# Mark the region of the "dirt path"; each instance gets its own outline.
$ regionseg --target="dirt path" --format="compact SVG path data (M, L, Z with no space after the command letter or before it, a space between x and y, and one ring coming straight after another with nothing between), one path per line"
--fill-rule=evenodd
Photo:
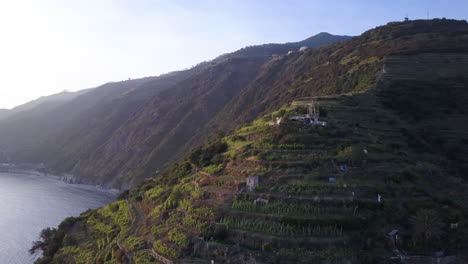
M132 255L128 253L128 250L127 249L123 244L119 238L117 240L117 245L119 248L119 249L123 251L130 264L133 264L134 262L132 258Z
M129 209L132 213L132 223L131 228L128 232L128 234L135 234L137 233L139 228L144 225L144 221L145 217L143 212L139 204L129 203L130 204Z
M127 206L128 213L131 221L131 228L127 231L127 235L135 234L138 230L138 228L142 226L144 222L144 215L139 205L133 206L135 205L127 200L126 202ZM124 245L120 239L119 237L117 240L117 245L124 253L130 264L134 263L132 256Z
M166 258L159 254L153 249L146 249L145 251L151 255L157 260L165 264L173 264L174 262Z

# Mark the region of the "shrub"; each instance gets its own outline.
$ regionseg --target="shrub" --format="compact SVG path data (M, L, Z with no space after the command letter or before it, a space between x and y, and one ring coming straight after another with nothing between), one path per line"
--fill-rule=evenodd
M205 229L208 223L200 221L190 216L186 216L183 220L182 225L187 228L192 229L196 229L197 231L201 231Z
M205 172L211 175L213 175L221 171L223 168L224 167L223 164L219 164L217 165L211 165L204 168L203 169Z
M115 203L114 203L110 205L109 206L109 210L114 213L118 211L119 209L119 204Z
M272 247L272 243L270 242L264 242L261 247L262 251L270 251Z
M98 212L102 214L104 216L111 218L113 222L117 224L120 228L122 230L126 230L129 226L131 221L129 216L128 207L125 201L119 201L117 202L111 203L111 204L103 208L98 210ZM118 208L117 212L112 212L110 208L114 206L117 206Z
M164 189L160 186L158 185L146 191L144 195L150 199L150 200L154 200L158 198L164 191Z
M155 261L153 257L146 252L144 251L139 251L133 255L133 260L135 263L136 264L148 264L155 263Z
M118 195L117 200L123 200L127 199L130 193L130 191L128 190L126 190L124 191Z
M150 215L155 218L159 218L161 216L162 212L162 206L160 205L158 206L157 206L151 211Z
M178 180L179 180L184 177L190 175L192 172L192 166L190 163L186 162L180 162L182 163L177 163L172 166L168 169L164 171L159 179L160 182L164 184L176 184Z
M157 252L167 257L175 258L179 256L180 254L180 252L176 250L165 245L162 241L159 240L154 242L153 246L156 251Z
M77 242L76 238L72 235L70 234L69 236L68 234L66 235L65 236L63 240L63 245L67 247L70 246L74 246L78 243Z
M172 229L168 234L169 241L170 241L182 247L186 247L187 246L189 242L187 236L183 233L177 229Z
M126 247L127 247L129 251L135 251L141 249L145 247L145 241L142 239L138 237L134 236L128 236L130 237L126 238L124 243Z
M364 154L362 148L357 146L351 146L346 148L345 148L338 153L337 158L340 162L348 162L354 165L355 164L359 164L364 158Z
M217 140L203 147L199 147L192 152L189 157L190 162L200 167L205 167L212 164L216 165L222 163L223 159L222 156L216 155L227 151L229 145L225 141Z
M156 238L160 237L165 233L164 226L161 225L159 226L152 227L151 231L152 235Z
M180 197L181 199L182 194L180 190L176 187L174 187L171 194L169 196L164 203L164 207L165 209L169 209L177 207Z

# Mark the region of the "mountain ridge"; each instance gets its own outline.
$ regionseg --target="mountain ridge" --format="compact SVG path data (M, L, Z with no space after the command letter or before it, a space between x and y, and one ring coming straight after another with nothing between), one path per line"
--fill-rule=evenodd
M43 115L43 121L38 121L37 114L27 126L21 121L5 123L4 128L0 128L0 146L13 158L20 161L45 163L56 174L75 174L74 181L95 184L101 184L111 187L129 186L143 179L143 173L136 172L139 162L149 163L147 155L152 152L164 153L163 157L156 165L152 165L153 171L160 170L170 162L178 158L175 154L185 151L192 146L181 142L173 142L175 135L187 137L186 132L204 125L208 118L218 111L222 105L216 102L218 97L228 101L249 82L264 63L271 59L272 51L276 52L278 48L286 52L291 49L291 44L275 44L273 50L263 47L253 47L256 51L260 49L262 54L266 52L268 56L253 56L242 54L242 50L221 56L209 62L200 63L192 69L155 77L105 84L83 95L53 112ZM337 37L330 35L322 36L317 40L316 46L326 42L349 39L346 37ZM167 103L169 101L174 105L182 105L187 113L196 112L196 116L187 116ZM203 103L192 104L190 94L199 89L198 96ZM29 135L27 131L33 131L42 128L42 133L38 135ZM193 118L206 121L190 123ZM230 78L230 84L226 83L222 78ZM307 39L312 46L314 37ZM25 131L22 135L14 132L19 130ZM218 91L212 90L211 86L218 87ZM218 96L210 96L211 91ZM228 73L224 77L222 72Z

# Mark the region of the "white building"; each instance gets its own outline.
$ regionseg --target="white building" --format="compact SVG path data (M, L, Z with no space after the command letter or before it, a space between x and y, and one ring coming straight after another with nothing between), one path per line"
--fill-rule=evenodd
M256 186L258 185L259 181L259 177L257 176L249 176L248 178L247 176L246 184L249 191L252 191L255 187Z

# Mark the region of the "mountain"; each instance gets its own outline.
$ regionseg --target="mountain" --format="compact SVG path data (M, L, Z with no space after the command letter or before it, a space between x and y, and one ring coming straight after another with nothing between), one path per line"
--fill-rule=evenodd
M150 178L120 195L119 200L102 208L85 212L78 217L66 219L57 229L45 232L44 240L35 244L47 253L38 263L181 263L301 263L468 263L467 214L468 133L468 89L468 23L463 21L436 19L396 22L372 29L348 41L284 55L266 61L254 75L253 79L227 103L221 95L219 110L208 121L205 130L194 131L199 142L209 130L224 131L203 144L183 154L183 158L152 179L152 170L144 172L151 163L140 163L141 173ZM176 125L182 127L193 119L192 112L185 112L186 99L182 97L180 111L188 116ZM152 107L156 108L153 116L157 122L165 118L158 115L166 90ZM212 75L219 74L230 84L233 80L223 67ZM198 84L190 82L193 91L191 98L198 98ZM441 252L449 257L435 258L436 252ZM186 134L176 134L178 139L187 140ZM144 128L135 126L137 132Z
M353 37L347 36L342 36L334 35L324 32L318 34L301 41L297 42L293 42L282 44L268 44L253 46L246 47L235 52L221 56L222 57L226 56L231 57L241 57L245 56L252 57L271 57L271 56L284 54L290 51L296 51L302 47L315 47L348 40Z
M76 98L77 97L89 91L89 89L85 89L77 92L71 92L65 91L55 94L48 96L44 96L37 99L16 107L10 110L0 109L0 120L5 119L11 116L14 116L23 112L33 113L37 114L36 110L43 112L45 112L61 105Z
M206 130L205 125L233 100L256 78L258 72L262 70L266 62L271 61L273 53L283 53L307 44L312 47L332 42L347 40L351 37L331 35L322 33L301 42L252 47L221 56L211 61L202 63L191 69L159 76L106 84L96 88L61 105L43 103L33 111L24 111L20 117L11 118L0 123L0 149L9 154L10 159L20 162L47 164L53 174L68 175L70 181L105 185L109 187L127 188L150 176L154 176L171 162L180 158L188 149L207 140L219 131L213 130Z

